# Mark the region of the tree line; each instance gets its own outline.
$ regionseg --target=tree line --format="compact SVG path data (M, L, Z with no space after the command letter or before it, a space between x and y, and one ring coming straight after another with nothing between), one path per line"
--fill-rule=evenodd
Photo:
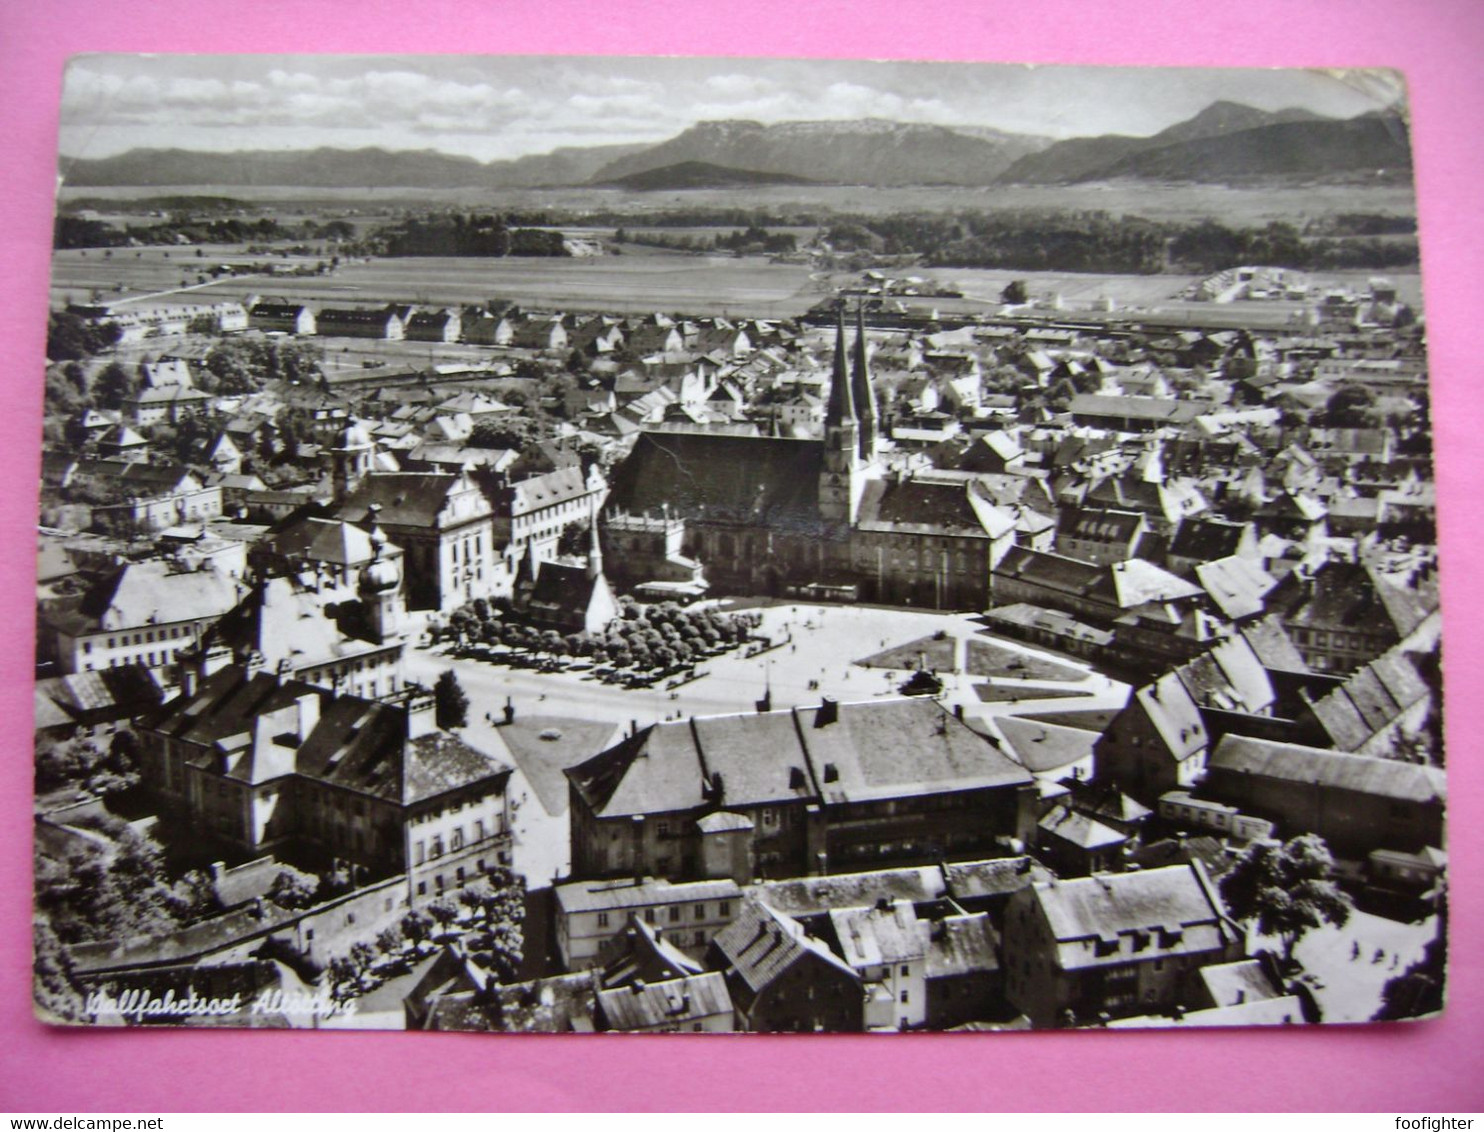
M1257 227L1235 227L1213 220L1156 222L1141 217L1092 211L1009 210L991 213L905 213L837 218L826 230L825 237L837 251L860 251L892 256L915 254L930 266L1137 274L1185 271L1208 273L1252 263L1297 269L1394 268L1417 263L1414 223L1402 218L1353 214L1302 229L1280 221Z
M377 231L374 238L382 247L383 254L392 257L419 256L479 257L527 256L532 257L561 257L569 254L560 231L512 226L502 214L483 215L456 213L450 216L429 216L404 220L401 224Z
M235 217L185 218L141 225L127 224L122 227L97 219L64 214L56 218L54 226L54 248L60 250L119 247L136 245L217 244L315 240L352 240L355 236L355 226L345 221L285 223L270 217L251 219Z

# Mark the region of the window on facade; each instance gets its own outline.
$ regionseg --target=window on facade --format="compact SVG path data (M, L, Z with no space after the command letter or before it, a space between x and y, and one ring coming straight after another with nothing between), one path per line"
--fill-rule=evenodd
M705 904L696 904L694 907L694 915L695 919L700 920L705 918Z
M459 827L452 832L451 841L451 850L456 851L462 848L464 843L463 828Z
M442 836L436 836L431 839L430 853L431 859L436 859L442 856L444 852Z
M427 893L427 883L424 881L418 883L417 890L419 896L425 896Z
M678 906L670 906L668 920L673 923L681 921L681 908Z
M484 820L480 819L475 821L474 826L475 841L483 841L486 836Z
M414 843L414 862L417 866L423 864L425 860L425 846L423 841L420 840Z
M605 912L601 912L597 914L597 923L600 928L605 928L609 926L609 913Z
M899 997L902 1004L907 1004L909 1001L909 992L905 990L902 990Z

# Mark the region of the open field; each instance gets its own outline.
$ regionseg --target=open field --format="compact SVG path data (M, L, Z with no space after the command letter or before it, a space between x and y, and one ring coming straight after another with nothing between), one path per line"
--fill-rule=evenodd
M199 260L189 249L119 249L106 259L100 250L55 252L51 290L52 304L164 294L182 301L210 302L266 295L321 305L378 305L395 300L440 305L482 304L492 298L511 299L527 307L641 313L656 311L784 317L801 314L829 293L802 265L770 263L762 257L690 256L654 250L614 257L561 259L407 258L349 262L330 275L291 277L244 276L197 284L202 269L215 262L243 258L241 248L213 247ZM962 289L963 300L922 298L916 302L946 311L993 312L1006 283L1022 279L1034 297L1060 295L1068 315L1086 314L1095 300L1112 299L1115 319L1124 311L1215 325L1283 327L1304 304L1282 302L1196 303L1172 298L1197 278L1184 275L1115 275L958 268L912 268L909 273ZM1338 286L1363 289L1373 272L1351 271L1309 275L1316 289ZM1415 271L1387 272L1403 300L1422 310L1421 277ZM274 261L289 266L318 263L314 257ZM827 285L857 282L854 275L836 274Z
M214 195L286 206L368 210L460 206L496 209L549 209L576 212L613 211L636 217L677 208L736 208L853 213L975 211L1026 209L1095 210L1172 220L1211 217L1229 224L1261 224L1277 219L1300 221L1347 211L1415 215L1415 196L1410 186L1351 184L1212 185L1111 182L1061 186L999 185L981 187L755 186L744 189L703 189L643 193L616 189L576 188L530 189L299 188L259 186L64 187L58 195L63 202L83 198L123 201L170 195Z
M473 258L413 257L344 263L332 275L292 277L241 276L197 286L197 275L213 262L241 257L239 249L213 248L200 260L189 249L118 249L106 260L100 250L58 252L53 257L52 302L85 301L95 289L105 298L179 290L183 279L192 289L180 298L204 302L242 299L252 293L323 305L378 305L394 300L439 305L483 304L491 298L511 299L527 307L640 313L671 309L696 314L743 314L777 317L801 314L821 298L803 265L772 264L762 257L690 256L659 253L587 258ZM275 260L290 266L305 260Z
M1307 304L1286 302L1239 302L1224 304L1179 300L1174 297L1204 276L1175 274L1144 275L1022 271L993 268L914 267L900 272L962 290L966 301L997 307L1004 287L1013 280L1024 281L1033 299L1061 295L1067 313L1084 313L1098 299L1112 299L1116 309L1129 308L1164 313L1187 312L1196 317L1205 316L1242 325L1242 320L1255 314L1260 318L1280 312L1285 318ZM1421 280L1416 268L1404 270L1360 270L1301 273L1317 292L1334 287L1364 290L1371 276L1383 275L1395 282L1401 300L1420 310L1422 302ZM954 301L923 298L916 302L949 310ZM856 276L840 274L831 277L832 283L857 282Z

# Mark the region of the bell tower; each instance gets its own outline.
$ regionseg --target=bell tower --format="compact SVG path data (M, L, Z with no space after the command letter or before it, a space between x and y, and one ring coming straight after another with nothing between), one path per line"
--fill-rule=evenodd
M852 524L856 521L861 493L864 483L861 473L859 424L856 413L851 379L847 364L843 305L837 313L837 330L833 370L824 426L825 434L823 460L819 489L819 511L826 521Z
M353 491L370 470L375 446L367 431L355 422L350 422L340 434L334 447L329 450L332 460L332 485L337 499L342 499Z
M867 464L875 463L878 455L880 440L880 429L878 409L869 371L867 357L867 343L864 326L864 303L857 306L857 322L853 353L851 379L853 398L859 421L859 448L861 459Z
M386 555L387 540L377 521L378 505L372 504L369 536L373 558L360 573L358 592L377 642L384 643L403 634L405 627L405 600L403 596L401 572L396 562Z

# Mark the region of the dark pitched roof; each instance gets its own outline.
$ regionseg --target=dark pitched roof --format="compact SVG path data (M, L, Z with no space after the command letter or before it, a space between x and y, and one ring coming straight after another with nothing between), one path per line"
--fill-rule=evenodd
M261 671L250 676L242 666L229 665L205 678L193 694L183 694L167 702L143 721L147 728L160 731L184 742L205 746L239 735L249 735L258 716L290 706L301 696L314 693L324 698L329 694L298 681L281 681Z
M858 525L862 530L895 531L961 537L986 538L1002 536L1013 526L1013 517L994 508L984 497L977 495L971 481L952 479L936 479L928 474L907 479L867 480L860 504Z
M1426 598L1413 591L1384 580L1367 564L1331 561L1325 563L1306 578L1297 570L1287 575L1269 595L1268 608L1281 610L1285 624L1320 630L1335 629L1352 632L1362 626L1389 625L1398 638L1408 636L1432 611Z
M1249 524L1205 517L1194 517L1181 522L1170 545L1169 552L1172 556L1192 559L1202 562L1208 562L1236 554L1244 535L1251 529Z
M1133 419L1170 424L1186 424L1212 408L1209 404L1165 398L1085 394L1079 394L1070 401L1069 411L1075 415Z
M1302 674L1308 673L1310 669L1287 634L1279 618L1275 615L1269 615L1243 627L1240 634L1252 648L1262 665L1268 670Z
M943 864L942 869L949 894L958 901L1007 896L1049 878L1045 868L1028 856L1017 856L975 862Z
M640 434L633 450L615 471L608 506L632 514L657 513L667 504L673 514L684 519L764 526L805 534L823 530L818 493L825 452L820 441L703 433L644 432Z
M746 1008L769 985L798 963L812 959L827 964L853 980L857 978L849 966L820 941L807 935L798 922L755 900L744 901L737 919L714 937L713 944L726 961L728 985L734 999Z
M636 982L624 987L597 991L597 1005L610 1029L620 1031L635 1031L671 1027L689 1026L691 1022L719 1015L732 1015L732 1003L724 976L719 972L708 972L655 983Z
M1234 927L1228 923L1199 863L1060 881L1033 888L1055 940L1063 944L1092 939L1113 940L1123 933L1161 931L1184 938L1162 944L1155 938L1145 955L1203 950L1226 943L1238 936ZM1073 959L1079 958L1079 948L1073 950Z
M575 620L584 616L592 603L595 588L602 582L601 576L589 577L587 566L552 560L541 563L539 573L529 599L533 614L539 611L543 616L557 620Z
M837 705L831 723L818 707L707 717L655 724L567 772L575 788L596 813L604 817L683 811L717 801L724 806L772 803L817 798L836 803L1030 784L1031 775L932 700L905 698Z
M337 509L335 516L352 522L364 522L370 505L374 503L381 505L378 522L388 525L420 527L434 527L447 502L449 493L459 479L458 474L437 472L408 472L404 473L374 473L366 476Z
M820 792L826 802L851 802L1030 784L1033 780L1028 773L933 700L919 697L839 705L837 721L827 724L820 708L795 708L794 712Z
M1146 521L1143 513L1088 507L1066 509L1061 513L1058 523L1058 535L1083 540L1122 545L1130 544Z
M1223 737L1209 758L1209 769L1252 775L1413 802L1442 803L1446 798L1446 781L1443 771L1433 767L1229 734Z
M754 889L755 895L770 907L787 915L802 917L820 914L834 908L874 904L880 899L909 901L915 904L929 903L942 897L946 890L942 870L934 866L921 866L761 882Z
M999 967L998 954L998 937L986 913L973 915L954 915L933 922L930 927L929 945L926 955L926 979L934 979L998 971Z

